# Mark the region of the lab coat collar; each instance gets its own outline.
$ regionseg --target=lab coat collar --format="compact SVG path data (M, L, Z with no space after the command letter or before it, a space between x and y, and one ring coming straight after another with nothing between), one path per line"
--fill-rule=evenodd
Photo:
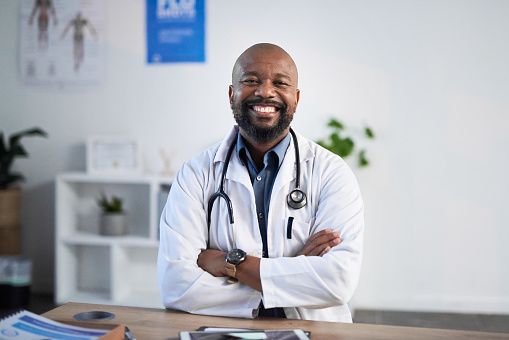
M248 188L252 187L249 175L246 168L242 164L237 154L236 145L231 157L226 175L226 179L236 181L241 183ZM221 143L215 156L214 160L214 164L220 163L220 171L222 171L227 153L231 143L236 142L239 131L238 125L234 125L233 127Z
M273 193L281 186L296 178L295 156L295 152L293 140L292 140L288 149L284 160L281 166L274 186ZM247 171L240 161L234 149L226 176L227 179L242 183L247 187L252 186L250 182L249 176ZM215 164L218 162L224 163L228 149L231 144L237 137L239 130L238 125L234 125L230 131L223 140L220 145L214 159ZM299 146L301 169L309 159L313 157L313 153L309 145L310 141L303 137L298 133L296 132L297 139ZM221 163L221 170L223 166ZM301 186L302 184L302 177L301 179Z
M216 153L214 160L214 164L218 162L224 162L227 153L229 148L229 147L235 138L235 141L239 132L239 128L238 125L234 125L230 131L228 133L220 144L220 145Z

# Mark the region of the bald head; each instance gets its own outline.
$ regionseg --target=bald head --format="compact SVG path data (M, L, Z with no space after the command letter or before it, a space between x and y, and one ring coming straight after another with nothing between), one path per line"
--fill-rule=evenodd
M286 64L286 68L292 73L291 76L296 87L298 84L298 74L296 64L288 53L282 48L277 45L268 43L258 43L248 48L239 56L234 65L232 73L232 84L235 84L238 80L242 72L243 66L250 63L255 59L260 58L271 59L272 62L277 63Z

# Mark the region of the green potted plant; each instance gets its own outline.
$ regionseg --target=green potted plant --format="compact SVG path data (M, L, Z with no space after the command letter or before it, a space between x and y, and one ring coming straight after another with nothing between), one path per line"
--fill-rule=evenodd
M326 139L317 141L318 144L343 158L345 158L355 153L358 153L358 163L359 167L364 167L369 165L369 161L366 157L366 150L364 149L357 150L356 145L352 137L348 136L343 136L345 131L345 126L341 122L334 118L331 118L327 125L332 131ZM366 126L363 130L364 136L369 139L374 139L374 134L372 129Z
M0 254L19 254L21 251L21 229L19 223L19 215L21 196L21 189L17 184L25 180L24 174L12 171L12 166L16 158L27 158L28 154L21 143L22 137L35 136L46 137L47 133L39 128L32 128L9 135L8 141L4 141L4 134L0 131Z
M123 201L120 197L112 195L110 199L102 192L100 196L97 200L98 204L102 210L100 217L100 229L99 231L101 235L113 236L124 235L126 232L126 215L123 206Z

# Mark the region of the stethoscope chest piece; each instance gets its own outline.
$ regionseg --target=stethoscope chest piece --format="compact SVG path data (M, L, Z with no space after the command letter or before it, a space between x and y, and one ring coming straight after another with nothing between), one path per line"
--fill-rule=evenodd
M306 205L307 202L307 198L305 193L299 189L294 190L288 194L287 198L287 202L290 207L295 209L299 209Z
M287 195L287 203L290 207L295 209L299 209L303 207L307 204L307 199L306 195L300 188L300 157L298 144L297 137L292 129L290 128L290 132L293 138L294 145L295 151L295 155L296 163L295 161L296 173L296 182L295 189Z

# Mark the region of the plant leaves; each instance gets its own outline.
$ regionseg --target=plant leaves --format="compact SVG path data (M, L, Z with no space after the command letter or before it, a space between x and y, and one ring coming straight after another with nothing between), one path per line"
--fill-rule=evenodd
M9 174L1 174L0 177L0 189L6 189L8 188L10 184L20 181L24 181L26 179L25 178L22 174L18 173L11 173Z
M317 144L334 153L338 155L343 158L345 158L349 156L355 152L357 153L356 146L354 141L351 137L347 137L343 138L340 133L342 133L341 131L345 129L344 125L341 122L334 118L331 118L327 125L327 126L334 129L327 139L317 141ZM364 167L369 165L369 161L366 157L366 150L362 150L358 153L359 161L359 166ZM370 127L366 126L363 131L365 136L370 139L374 139L374 132Z
M366 137L372 139L374 138L374 134L371 128L367 127L365 129L365 133Z
M112 196L110 201L107 197L104 193L105 192L101 192L100 196L97 200L98 205L102 208L104 212L123 212L123 202L121 198L116 196Z
M331 118L331 119L328 124L329 127L335 128L341 130L345 129L344 128L343 124L334 118Z
M330 138L332 145L339 144L340 144L342 139L341 138L339 135L339 133L335 132L330 135Z
M335 146L335 148L342 156L340 157L348 157L353 152L355 144L352 139L348 137L343 139L342 138L341 143L340 143Z
M359 152L359 165L360 167L364 167L369 165L369 161L367 159L365 155L366 153L366 149L365 151L364 149Z
M6 147L4 141L4 137L2 132L0 132L0 155L2 155L7 152Z
M10 136L10 144L11 148L15 145L19 143L19 141L22 137L29 136L36 136L47 137L47 133L43 130L39 128L31 128L33 129L28 129L17 133Z
M18 156L27 157L28 155L28 154L25 149L21 144L18 144L11 147L11 151L10 151L13 156Z
M31 128L11 135L9 139L9 144L7 145L5 141L3 132L0 132L0 188L7 188L17 181L24 181L24 176L20 174L10 172L11 167L16 157L27 157L28 155L25 149L20 143L20 139L25 136L39 136L46 137L48 134L43 130L39 128Z

